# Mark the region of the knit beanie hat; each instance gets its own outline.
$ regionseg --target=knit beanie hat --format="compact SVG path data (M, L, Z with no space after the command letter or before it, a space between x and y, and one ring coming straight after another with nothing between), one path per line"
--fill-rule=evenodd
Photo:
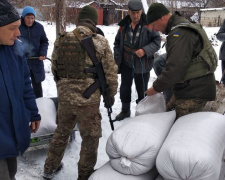
M1 27L16 21L20 19L20 17L18 11L6 0L1 0L0 3L0 27Z
M94 22L95 25L97 25L98 21L98 16L96 8L93 7L89 5L85 6L80 10L80 11L78 15L78 21L84 19L89 19Z
M132 11L138 11L142 9L143 9L143 5L141 1L139 0L130 0L128 3L128 8Z
M26 6L23 10L22 15L23 19L27 14L34 14L32 15L36 16L36 12L35 11L32 7L28 6Z
M163 4L159 3L152 3L149 8L147 14L147 23L150 24L155 21L159 19L163 16L169 13L169 11Z

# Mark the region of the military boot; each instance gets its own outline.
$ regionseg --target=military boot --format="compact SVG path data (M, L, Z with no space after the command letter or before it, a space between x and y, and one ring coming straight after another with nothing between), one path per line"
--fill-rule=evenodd
M130 111L130 103L122 103L122 111L116 116L115 120L120 121L128 117L130 117L131 112Z

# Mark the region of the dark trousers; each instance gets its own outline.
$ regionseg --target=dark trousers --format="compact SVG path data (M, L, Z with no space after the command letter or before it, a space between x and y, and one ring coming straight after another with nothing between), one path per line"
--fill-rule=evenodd
M221 60L222 76L221 81L223 84L225 84L225 60Z
M131 89L133 81L133 78L136 86L136 90L138 95L138 99L136 100L136 104L137 103L145 97L145 92L147 89L148 84L150 76L150 72L141 74L137 74L133 72L133 69L122 63L121 66L121 79L120 94L120 98L122 103L130 103L131 101Z
M36 83L34 75L32 70L30 70L31 77L33 90L36 97L36 98L43 97L43 93L41 81L40 83Z
M0 159L0 179L3 180L15 180L15 176L17 171L17 158L15 157L11 157L13 158Z

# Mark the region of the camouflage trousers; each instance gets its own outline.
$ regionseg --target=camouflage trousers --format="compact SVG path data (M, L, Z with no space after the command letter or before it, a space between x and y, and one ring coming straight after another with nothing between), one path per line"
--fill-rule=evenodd
M70 135L74 128L77 122L79 125L79 129L82 140L80 155L80 160L79 158L78 166L79 180L87 180L89 176L93 173L94 169L97 159L97 152L99 143L99 139L101 136L101 115L99 111L99 104L95 105L85 106L72 106L67 103L60 102L58 108L58 114L57 121L58 119L58 124L51 141L46 161L45 160L44 171L46 173L51 173L58 168L63 157Z
M177 99L173 94L172 96L168 103L167 104L167 111L171 111L171 110L175 109L176 113L176 119L187 114L197 112L203 111L204 106L206 105L207 101L203 100L191 99Z

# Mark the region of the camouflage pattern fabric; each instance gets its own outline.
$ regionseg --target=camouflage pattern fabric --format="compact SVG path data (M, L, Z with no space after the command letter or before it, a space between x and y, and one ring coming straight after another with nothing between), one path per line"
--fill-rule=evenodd
M93 171L97 158L97 152L100 136L101 138L101 116L99 111L99 107L101 98L100 90L98 89L91 95L89 99L84 98L82 95L89 86L96 80L89 76L85 76L82 78L69 78L61 77L58 73L58 63L59 59L57 51L59 46L59 37L56 41L52 56L52 72L57 85L58 101L58 110L57 115L58 125L52 139L47 158L45 162L44 169L45 173L51 173L59 166L64 154L70 134L77 123L79 124L79 128L82 139L80 158L78 165L79 180L87 180ZM93 40L95 46L97 58L101 61L104 70L107 83L109 85L111 98L113 98L117 92L117 88L118 84L117 79L117 66L113 57L110 47L106 38L100 35L95 34L94 35L90 29L84 26L79 26L75 29L80 33L83 38L93 34ZM93 64L85 51L85 64L88 68ZM71 31L70 33L71 37L73 35Z
M97 160L97 152L99 140L101 136L101 116L99 110L99 105L84 106L80 107L72 106L67 103L61 103L59 100L58 115L58 125L56 129L50 144L48 155L45 164L44 169L45 173L51 173L59 166L62 159L71 133L77 122L79 125L79 129L82 140L80 155L80 159L78 165L78 172L81 177L85 176L90 176L93 171L94 166Z
M176 99L174 95L173 94L170 100L167 104L167 111L171 111L171 110L175 109L176 113L176 119L187 114L203 111L204 106L206 105L207 101L194 99Z

